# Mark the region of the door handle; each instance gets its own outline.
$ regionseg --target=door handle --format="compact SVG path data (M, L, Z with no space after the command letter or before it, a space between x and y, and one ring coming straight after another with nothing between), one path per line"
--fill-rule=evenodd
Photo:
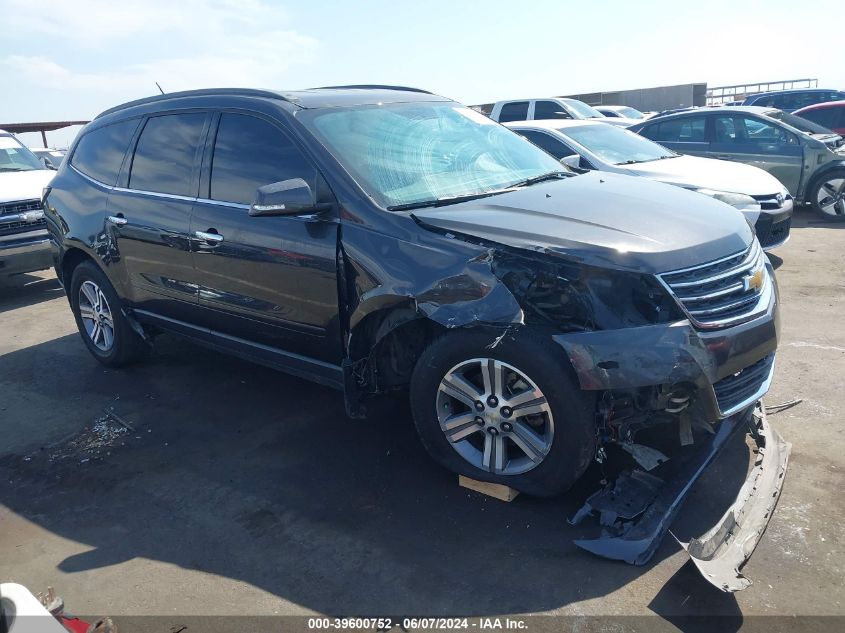
M108 216L107 221L116 226L123 226L127 224L128 220L124 218L122 214L119 214L115 216Z
M194 234L197 239L208 242L210 244L218 244L224 240L224 237L218 233L217 233L215 229L209 229L209 232L196 231Z
M724 160L734 160L734 156L733 155L721 154L717 154L713 156L713 157L717 159Z

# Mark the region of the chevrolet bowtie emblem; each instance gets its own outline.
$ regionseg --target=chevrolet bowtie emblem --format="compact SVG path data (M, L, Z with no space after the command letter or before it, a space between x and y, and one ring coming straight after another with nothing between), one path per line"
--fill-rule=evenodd
M761 290L764 280L764 276L763 269L761 268L755 271L751 274L746 276L742 279L744 291L754 290L757 291Z

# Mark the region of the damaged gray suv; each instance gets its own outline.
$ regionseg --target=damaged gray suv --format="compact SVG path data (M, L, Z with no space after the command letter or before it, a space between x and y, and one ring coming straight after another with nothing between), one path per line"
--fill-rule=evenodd
M102 113L81 132L44 196L57 269L85 345L102 364L119 367L144 355L159 332L169 332L342 390L350 417L364 417L369 396L397 389L409 390L414 421L424 445L437 462L456 472L537 495L553 495L566 490L611 444L631 448L641 430L654 430L677 439L680 429L716 427L714 446L748 424L760 438L770 431L752 410L771 382L778 336L777 291L772 268L742 215L722 202L654 181L607 173L574 176L550 156L510 130L453 101L419 90L378 86L349 86L289 92L225 89L169 94L132 102ZM638 550L593 551L634 562L649 558L654 538Z

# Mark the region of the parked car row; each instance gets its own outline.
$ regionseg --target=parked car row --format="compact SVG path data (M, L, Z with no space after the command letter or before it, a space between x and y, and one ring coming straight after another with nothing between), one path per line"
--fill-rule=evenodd
M630 129L671 149L689 155L735 161L758 167L770 173L779 180L798 203L808 202L821 217L834 221L845 221L845 148L842 137L827 129L799 117L775 109L751 106L724 106L690 110L656 117L634 125Z
M753 223L762 244L769 249L784 243L789 235L793 203L810 203L818 215L828 221L845 221L845 146L837 130L845 132L845 101L833 101L845 94L828 90L804 90L754 95L745 102L788 105L825 101L800 109L796 115L775 107L749 106L720 106L704 108L679 108L648 117L639 111L623 106L602 106L595 108L575 99L557 98L498 101L489 116L516 130L559 159L577 156L578 160L569 165L580 169L627 170L717 196L744 211L748 217L756 213ZM743 163L770 173L781 185L745 167L734 169L734 177L727 176L728 189L695 184L731 170L726 165L702 162L674 161L670 174L661 169L637 168L632 170L629 165L674 158L679 154ZM661 154L662 149L639 144L629 137L601 129L605 123L627 128L674 151ZM568 139L570 133L590 138L597 145L591 149ZM573 121L597 122L599 127L570 125ZM759 191L763 182L767 191Z

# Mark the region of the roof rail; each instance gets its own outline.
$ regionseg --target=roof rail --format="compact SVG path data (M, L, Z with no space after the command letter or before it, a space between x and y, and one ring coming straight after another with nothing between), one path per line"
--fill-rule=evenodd
M231 95L250 96L272 98L292 102L292 100L286 97L281 93L273 91L267 90L244 88L212 88L166 93L152 96L124 103L108 109L99 114L95 119L98 119L104 116L130 107L163 101L174 98L209 95Z
M366 89L397 90L414 92L426 94L434 94L429 91L412 87L391 85L371 84L354 84L352 85L345 85L323 86L312 88L312 90L327 89Z

